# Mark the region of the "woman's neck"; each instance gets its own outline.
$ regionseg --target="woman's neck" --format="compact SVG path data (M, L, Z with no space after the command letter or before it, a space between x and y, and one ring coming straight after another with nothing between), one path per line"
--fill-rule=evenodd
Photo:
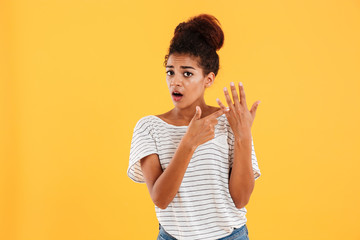
M169 116L171 119L180 121L186 123L190 123L190 122L194 116L196 111L196 106L194 106L184 109L175 108L170 111ZM205 105L200 106L201 110L201 118L202 118L210 114L214 111L214 107L203 104Z

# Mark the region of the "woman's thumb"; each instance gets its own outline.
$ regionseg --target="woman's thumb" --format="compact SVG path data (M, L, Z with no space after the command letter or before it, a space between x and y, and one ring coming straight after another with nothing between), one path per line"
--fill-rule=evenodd
M198 106L196 106L196 111L194 117L196 119L200 119L201 115L201 108Z

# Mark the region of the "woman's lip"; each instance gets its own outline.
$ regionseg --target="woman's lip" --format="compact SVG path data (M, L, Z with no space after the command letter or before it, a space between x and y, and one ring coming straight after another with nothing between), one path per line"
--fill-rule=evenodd
M181 100L183 96L180 96L172 95L173 100L176 101L180 101Z

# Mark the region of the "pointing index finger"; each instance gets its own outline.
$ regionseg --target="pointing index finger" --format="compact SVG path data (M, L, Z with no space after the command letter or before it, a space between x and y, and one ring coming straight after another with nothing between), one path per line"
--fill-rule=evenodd
M222 109L219 110L207 116L206 118L216 118L220 116L224 113L224 110Z

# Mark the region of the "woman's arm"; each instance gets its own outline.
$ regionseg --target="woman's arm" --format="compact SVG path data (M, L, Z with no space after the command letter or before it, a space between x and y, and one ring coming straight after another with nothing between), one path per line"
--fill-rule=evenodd
M157 154L152 154L145 157L140 160L142 170L145 180L147 186L151 197L155 205L162 209L167 208L168 204L172 201L179 189L185 173L189 163L196 148L187 139L186 134L182 139L172 159L166 169L163 171L160 164L159 158Z
M240 141L235 138L234 147L234 156L232 169L230 174L229 187L229 191L235 205L238 209L243 208L249 201L251 195L254 188L255 182L252 164L251 154L252 150L252 144L251 139L244 139Z
M252 166L251 151L252 153L252 140L251 129L256 113L256 111L260 101L254 103L250 111L248 110L245 96L244 87L240 81L239 86L240 100L233 82L230 83L231 90L234 101L234 105L225 86L224 91L225 97L230 109L225 113L234 136L234 155L233 164L229 181L229 191L236 207L240 209L246 205L249 200L254 187L255 181ZM217 99L218 103L222 109L225 109L225 105L223 105L219 99Z

